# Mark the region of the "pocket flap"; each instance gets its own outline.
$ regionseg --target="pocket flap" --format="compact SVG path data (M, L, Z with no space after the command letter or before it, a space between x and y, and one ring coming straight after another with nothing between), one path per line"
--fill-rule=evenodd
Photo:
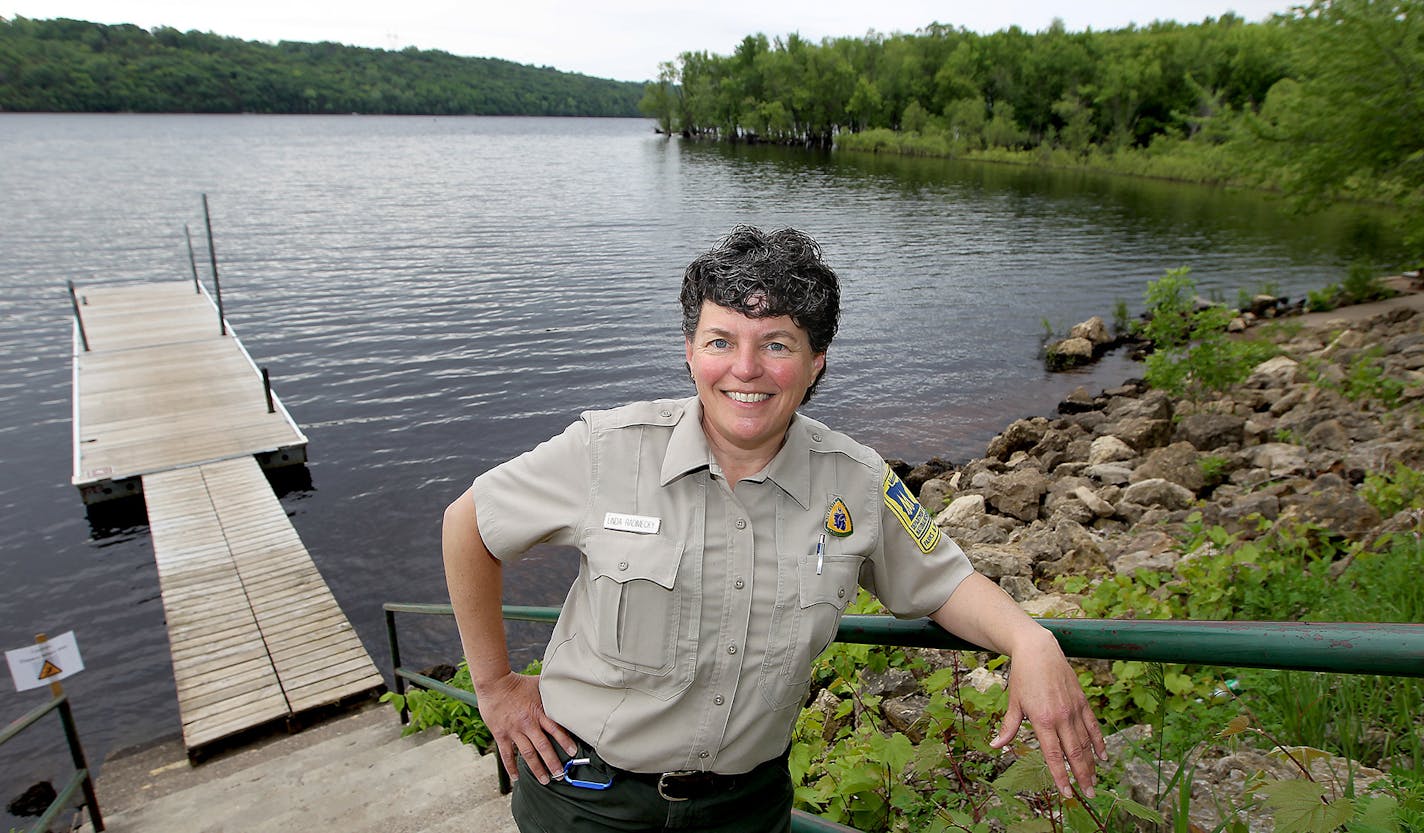
M864 559L860 556L838 555L826 555L822 560L820 571L817 575L817 559L815 555L804 556L798 566L800 595L800 606L805 607L820 603L829 603L842 610L856 597L860 570Z
M674 587L677 572L684 548L681 541L664 534L651 535L605 530L598 530L588 538L585 551L590 571L595 578L605 577L621 583L633 580L648 580L670 590Z

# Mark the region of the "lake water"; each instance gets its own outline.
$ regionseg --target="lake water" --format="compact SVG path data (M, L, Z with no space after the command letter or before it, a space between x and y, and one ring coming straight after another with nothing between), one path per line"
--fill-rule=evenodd
M144 526L89 521L70 479L70 308L64 281L185 280L189 272L182 226L191 224L206 280L200 194L210 195L226 313L310 440L310 484L283 497L295 526L378 665L387 666L382 601L444 601L438 529L441 510L476 474L558 432L583 409L692 392L684 374L676 295L682 267L735 223L799 227L816 237L842 278L845 311L826 380L806 411L894 456L916 462L937 454L963 463L1013 417L1046 413L1077 384L1097 391L1138 371L1118 357L1079 375L1047 375L1038 356L1045 323L1059 331L1124 299L1137 312L1145 283L1176 266L1190 266L1201 288L1232 301L1239 290L1273 286L1292 296L1340 279L1356 258L1388 263L1398 248L1361 208L1300 219L1266 196L1141 181L952 162L687 144L660 139L640 120L0 114L0 506L8 521L0 542L0 648L21 648L38 632L76 631L88 670L66 682L92 763L115 749L177 732L177 712L151 544ZM36 779L68 777L56 722L0 750L0 791L6 799ZM574 568L566 553L546 551L510 569L510 602L556 604ZM457 656L453 620L407 621L416 664ZM11 720L44 699L37 693L0 695L0 720ZM545 631L530 625L511 634L520 661L533 657Z

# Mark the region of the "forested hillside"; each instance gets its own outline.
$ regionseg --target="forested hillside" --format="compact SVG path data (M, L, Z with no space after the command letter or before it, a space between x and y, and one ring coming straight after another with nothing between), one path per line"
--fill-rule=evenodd
M879 151L1083 167L1193 181L1255 185L1286 192L1306 207L1341 197L1391 203L1404 208L1406 230L1424 255L1424 0L1317 0L1267 22L1252 24L1230 15L1187 25L1169 22L1112 31L1068 32L1061 24L1031 35L1015 27L986 35L935 24L915 33L806 41L797 37L747 36L728 56L689 51L664 64L641 104L668 132L733 141L766 141Z
M394 51L320 43L282 42L274 45L200 32L161 28L150 31L131 25L107 25L69 20L0 19L0 111L259 113L304 114L353 113L380 114L636 116L644 84L607 80L488 58L469 58L412 48Z

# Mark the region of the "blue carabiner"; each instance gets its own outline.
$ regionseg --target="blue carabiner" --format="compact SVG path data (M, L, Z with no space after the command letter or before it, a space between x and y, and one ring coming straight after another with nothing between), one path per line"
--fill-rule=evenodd
M565 783L575 787L594 790L606 790L612 786L611 774L608 781L591 781L576 779L570 772L572 768L590 765L590 758L584 757L571 759L565 763L563 773Z

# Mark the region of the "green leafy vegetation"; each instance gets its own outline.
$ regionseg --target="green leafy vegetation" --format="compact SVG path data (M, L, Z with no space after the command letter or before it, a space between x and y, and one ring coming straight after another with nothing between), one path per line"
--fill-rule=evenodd
M480 716L478 707L436 691L416 687L408 689L404 696L391 691L381 695L380 702L389 704L397 711L408 710L409 721L402 733L408 735L432 728L438 728L445 734L456 734L463 743L473 745L482 753L492 751L494 744L492 734ZM474 694L468 663L462 660L455 675L447 682L450 686ZM536 659L522 673L537 674L542 664Z
M403 735L411 735L430 728L440 728L444 734L456 734L463 743L473 745L483 754L493 747L493 737L474 706L437 691L410 687L404 696L391 691L382 695L381 702L388 703L396 710L408 709L409 721L403 731ZM467 662L462 661L455 676L447 682L453 687L474 693Z
M1350 401L1373 400L1386 408L1394 408L1399 402L1406 386L1402 380L1388 375L1382 362L1383 348L1377 345L1361 351L1346 362L1343 377L1328 375L1319 362L1307 363L1307 370L1312 373L1315 383L1323 388L1337 391Z
M1424 506L1424 472L1413 469L1398 462L1391 474L1368 473L1362 485L1362 496L1385 517L1389 517L1404 509ZM1424 621L1424 617L1420 617L1417 621Z
M1395 293L1383 283L1376 271L1366 264L1357 263L1351 266L1347 276L1341 284L1331 284L1317 290L1309 290L1307 296L1307 308L1311 311L1327 311L1343 306L1368 302L1391 297Z
M1245 379L1253 367L1274 354L1276 348L1268 342L1230 340L1225 332L1233 312L1220 305L1198 303L1194 281L1188 277L1188 268L1167 271L1161 279L1149 283L1145 296L1147 321L1140 327L1140 334L1152 343L1153 351L1146 359L1145 379L1151 385L1177 396L1199 401Z
M643 83L607 80L488 58L459 57L445 52L412 48L396 51L343 46L335 43L281 42L275 45L165 27L148 31L132 25L106 25L66 19L40 20L0 18L0 111L229 113L636 116Z

